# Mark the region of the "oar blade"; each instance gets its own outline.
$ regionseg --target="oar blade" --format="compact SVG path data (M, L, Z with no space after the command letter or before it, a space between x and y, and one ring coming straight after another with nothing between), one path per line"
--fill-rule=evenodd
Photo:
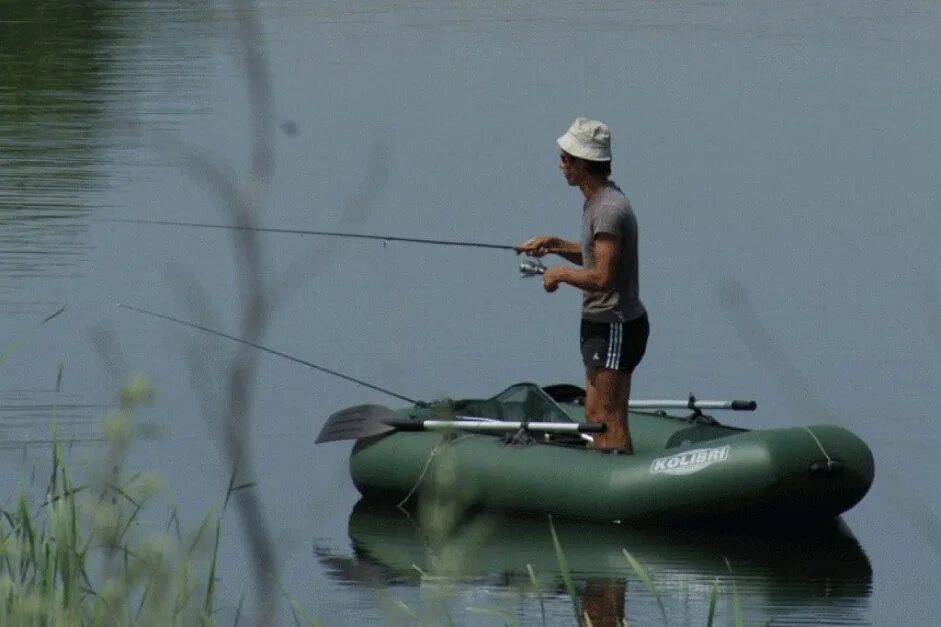
M399 418L398 414L386 407L379 405L366 404L346 408L329 416L314 443L319 443L344 440L352 440L381 434L394 430L393 426L387 425L385 421Z

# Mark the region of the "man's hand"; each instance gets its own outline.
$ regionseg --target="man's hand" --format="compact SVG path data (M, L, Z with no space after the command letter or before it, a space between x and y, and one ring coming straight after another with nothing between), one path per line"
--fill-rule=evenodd
M543 286L546 292L551 293L557 290L565 270L560 267L549 267L543 274Z
M515 247L517 254L524 253L533 257L541 257L552 252L556 252L563 247L563 242L559 237L544 235L534 237L522 243Z

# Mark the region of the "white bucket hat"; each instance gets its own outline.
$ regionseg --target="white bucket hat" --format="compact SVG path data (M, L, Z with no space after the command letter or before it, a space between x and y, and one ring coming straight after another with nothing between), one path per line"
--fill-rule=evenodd
M579 158L591 161L611 161L610 134L608 127L602 122L579 117L573 123L564 135L558 138L557 143L566 153Z

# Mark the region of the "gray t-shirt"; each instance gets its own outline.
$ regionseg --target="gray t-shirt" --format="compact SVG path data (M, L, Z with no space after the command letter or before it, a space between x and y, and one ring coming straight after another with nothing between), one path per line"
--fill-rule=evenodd
M583 208L583 230L581 244L584 268L593 267L595 262L593 244L595 236L601 233L610 234L618 238L621 244L620 260L612 290L603 292L583 292L582 318L587 320L601 322L626 322L642 316L646 311L639 297L637 226L636 218L627 198L615 183L609 181L590 201L586 201Z

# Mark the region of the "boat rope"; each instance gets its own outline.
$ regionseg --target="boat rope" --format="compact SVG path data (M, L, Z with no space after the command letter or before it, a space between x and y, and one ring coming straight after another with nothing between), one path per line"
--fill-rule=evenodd
M813 439L816 443L818 447L823 454L827 460L828 467L832 466L833 462L832 458L829 455L816 435L807 427L802 427Z
M408 502L415 492L421 483L430 467L433 459L444 445L456 442L460 440L471 436L473 434L466 434L453 438L445 437L433 448L428 457L424 466L415 483L403 499L395 506L400 509L404 510L404 504Z

